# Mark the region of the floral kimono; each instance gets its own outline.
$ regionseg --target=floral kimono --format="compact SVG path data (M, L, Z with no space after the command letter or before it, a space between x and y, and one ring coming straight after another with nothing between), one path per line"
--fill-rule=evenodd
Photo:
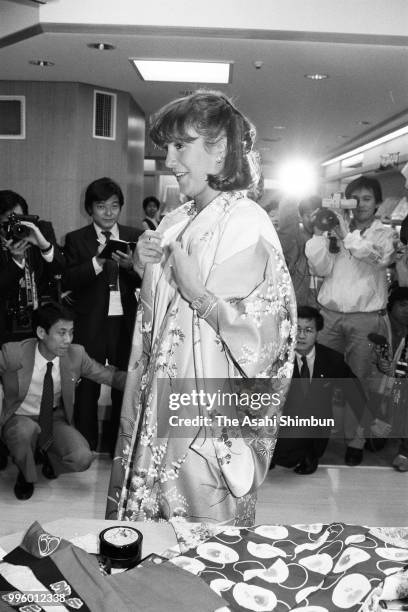
M292 373L296 327L296 306L291 282L274 228L265 211L242 192L223 192L198 213L193 202L182 205L165 217L159 228L165 253L167 244L178 241L186 252L196 257L205 288L218 298L208 317L202 319L177 290L166 254L160 264L146 266L141 293L121 417L121 427L112 469L106 519L157 520L181 516L191 521L222 522L226 524L251 525L255 517L256 491L267 475L276 440L279 418ZM205 415L214 416L207 406L191 402L182 414L197 418L194 424L183 430L169 426L169 395L166 390L191 393L203 385L213 388L238 379L251 386L250 379L263 378L280 402L272 402L263 410L263 416L271 417L272 426L246 427L232 434L228 427L204 419ZM251 463L251 485L243 495L237 496L228 485L226 470L235 469L238 483L246 463L227 465L230 457L229 449L237 441L228 439L230 435L240 436Z

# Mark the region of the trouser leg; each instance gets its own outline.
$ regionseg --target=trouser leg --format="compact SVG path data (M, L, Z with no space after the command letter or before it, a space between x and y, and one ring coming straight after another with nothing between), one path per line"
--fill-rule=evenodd
M33 483L37 481L37 471L35 463L35 451L40 429L37 421L27 416L13 415L7 420L2 429L2 439L6 445L14 462L25 477L26 481Z
M53 425L53 441L47 452L50 461L54 470L57 474L68 472L79 472L87 470L91 464L94 458L94 454L91 450L87 441L81 433L72 426L66 422L63 410L59 408L55 413Z
M75 426L88 442L91 449L96 450L98 442L98 400L100 392L100 385L84 378L79 385L76 394L74 416L74 420Z

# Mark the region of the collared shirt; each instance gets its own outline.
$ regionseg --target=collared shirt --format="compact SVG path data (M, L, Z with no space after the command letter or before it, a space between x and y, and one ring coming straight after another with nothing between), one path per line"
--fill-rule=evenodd
M34 365L31 379L27 394L19 408L16 410L16 414L28 416L39 416L40 412L40 408L43 389L43 383L48 361L40 353L37 342L35 353ZM57 355L52 361L53 365L52 371L52 375L54 390L54 407L59 406L61 398L61 386L60 363L60 359Z
M376 218L368 229L361 233L358 229L348 233L343 241L337 240L341 252L334 254L329 252L327 235L314 236L306 243L305 250L311 268L314 273L324 278L318 297L319 303L327 309L343 313L372 312L385 309L387 302L387 286L386 269L392 261L394 250L395 231L390 227L386 226Z
M119 290L111 290L109 293L109 301L108 316L119 316L123 315L123 308L121 300L121 295ZM106 243L106 236L103 232L108 230L104 230L94 223L93 223L97 236L98 241L101 245ZM119 229L117 223L109 230L111 232L110 239L119 239ZM96 275L100 274L103 269L96 260L96 255L92 260L92 261ZM118 284L119 282L119 275L118 277Z
M309 370L311 380L313 377L314 365L316 353L315 344L306 356L306 359ZM302 359L303 355L302 355L296 351L295 352L295 356L296 356L299 373L300 374L302 367Z
M108 230L104 230L94 223L93 224L94 228L96 232L98 242L103 245L106 243L106 237L102 232ZM119 229L117 223L109 230L111 233L110 239L119 239ZM96 261L96 255L92 260L92 261L96 275L100 274L103 270L103 266L100 266Z

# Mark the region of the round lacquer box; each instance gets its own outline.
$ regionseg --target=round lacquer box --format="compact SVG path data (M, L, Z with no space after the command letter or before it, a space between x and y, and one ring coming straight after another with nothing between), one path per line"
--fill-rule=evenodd
M142 548L143 536L140 531L132 527L114 526L103 530L99 535L100 545L100 555L106 558L110 567L124 569L129 569L135 566L140 562L142 555Z

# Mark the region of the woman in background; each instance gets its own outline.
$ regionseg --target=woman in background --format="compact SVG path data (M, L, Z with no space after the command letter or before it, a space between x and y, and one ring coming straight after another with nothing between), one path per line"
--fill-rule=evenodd
M246 117L220 92L199 91L164 106L153 119L150 138L167 152L166 164L175 175L181 191L192 200L166 215L157 232L146 231L138 242L134 268L144 277L121 420L121 431L113 464L106 518L137 520L166 519L181 515L191 521L210 521L241 525L254 524L256 492L267 474L276 441L277 427L233 428L216 417L227 409L219 403L198 401L200 392L231 390L233 381L240 380L253 387L248 378L262 378L262 389L275 393L278 401L270 402L264 411L247 409L249 415L279 416L292 371L296 319L294 293L275 231L264 210L246 196L246 192L258 179L253 149L255 130ZM178 426L182 417L197 418L190 426ZM237 417L239 406L233 405L229 413ZM191 400L187 406L178 401L183 395Z

